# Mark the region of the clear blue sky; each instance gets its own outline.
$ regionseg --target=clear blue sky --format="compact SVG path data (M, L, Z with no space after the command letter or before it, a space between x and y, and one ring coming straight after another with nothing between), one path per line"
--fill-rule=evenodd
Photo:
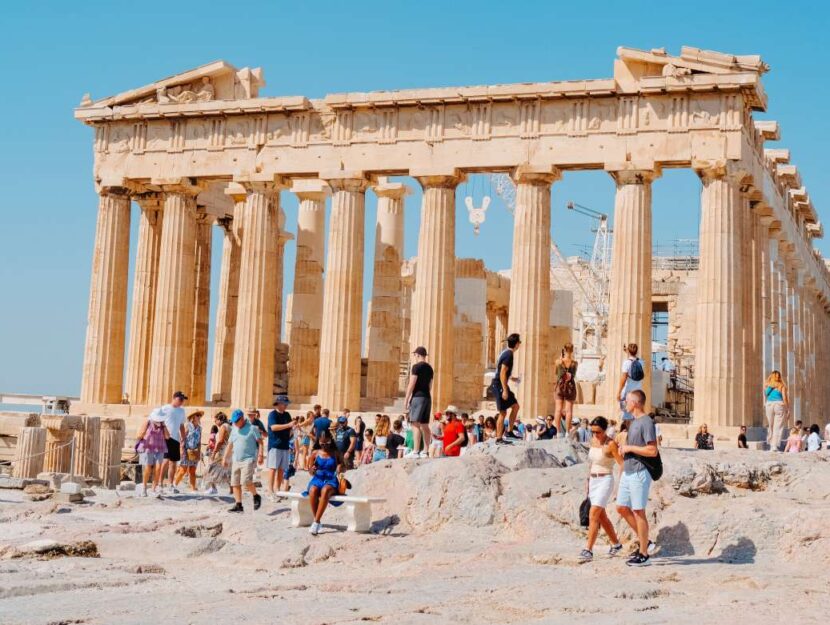
M263 67L267 83L262 95L304 95L317 98L329 92L611 77L616 46L662 47L675 54L683 44L738 54L760 54L773 68L764 80L770 103L766 117L781 122L784 146L789 148L821 215L828 198L826 175L828 127L828 10L813 2L617 2L558 3L548 2L358 2L128 2L7 2L3 8L0 67L4 76L0 104L0 165L5 178L0 208L0 391L76 394L79 389L91 257L97 206L92 181L92 130L73 120L72 111L86 91L96 100L220 58L239 66ZM564 211L567 199L609 212L613 205L613 186L606 174L570 173L553 188L553 235L567 255L591 240L590 221ZM698 180L692 173L675 171L656 182L654 192L654 240L696 237L699 214ZM474 238L460 197L467 189L459 191L457 255L483 257L491 269L510 265L510 245L503 242L511 218L499 204L492 205L480 236ZM417 245L418 195L407 204L406 255L414 255ZM294 243L286 249L286 286L291 289ZM287 198L288 230L296 230L296 204ZM482 181L469 184L478 201L488 186ZM367 203L367 225L374 221L374 200ZM367 251L373 250L373 227L367 227Z

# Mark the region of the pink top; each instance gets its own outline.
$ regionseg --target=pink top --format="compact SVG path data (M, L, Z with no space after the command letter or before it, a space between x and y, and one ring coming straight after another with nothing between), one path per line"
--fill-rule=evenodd
M787 440L785 451L792 453L796 453L800 451L802 442L800 436L794 435L796 436L791 435Z
M144 449L146 452L155 453L168 451L167 450L166 442L164 436L164 423L151 420L148 425L144 438Z

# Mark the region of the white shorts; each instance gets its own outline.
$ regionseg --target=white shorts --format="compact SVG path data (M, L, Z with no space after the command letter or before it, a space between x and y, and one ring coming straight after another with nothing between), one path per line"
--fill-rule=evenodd
M443 449L443 440L439 439L437 439L433 437L430 444L430 447L438 449Z
M589 484L589 498L592 506L605 508L610 500L614 486L614 479L612 474L600 477L590 477Z
M290 450L285 450L273 448L268 450L266 468L272 470L281 470L286 473L290 465Z

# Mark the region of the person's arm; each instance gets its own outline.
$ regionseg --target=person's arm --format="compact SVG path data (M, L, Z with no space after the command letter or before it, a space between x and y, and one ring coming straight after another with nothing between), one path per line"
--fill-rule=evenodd
M628 375L627 373L623 372L621 375L618 385L618 387L615 398L619 399L625 385Z
M611 440L608 444L608 449L614 459L620 468L622 469L624 464L624 459L621 454L619 447L615 441Z
M149 417L142 425L137 432L136 441L138 441L144 438L146 434L146 432L149 426Z
M308 472L313 476L316 471L315 462L317 455L317 449L311 453L308 462Z
M640 446L624 445L621 450L623 454L630 453L646 457L656 457L659 452L655 441L650 441L644 446Z
M223 466L227 467L230 458L232 453L233 446L233 442L229 441L227 445L223 456L222 461Z
M457 439L445 447L445 450L449 449L453 447L460 446L464 439L464 432L462 431L459 435Z
M499 370L499 378L501 383L502 389L502 399L507 400L508 396L508 390L507 367L505 364L502 364Z
M782 392L783 402L786 407L789 408L789 401L788 388L786 384L785 383L782 387Z
M411 401L415 386L417 382L417 376L411 373L406 391L405 402L404 406L407 411Z
M350 438L350 442L348 450L347 450L345 456L349 456L353 455L356 445L357 438L356 435L351 435Z
M282 424L275 424L270 426L271 431L275 431L274 432L293 428L294 425L292 421L288 423Z
M184 424L185 423L181 423L179 428L180 438L181 443L183 446L186 436L186 430Z
M166 429L166 425L163 425L163 434L165 439L169 439L170 438L170 434L167 428Z

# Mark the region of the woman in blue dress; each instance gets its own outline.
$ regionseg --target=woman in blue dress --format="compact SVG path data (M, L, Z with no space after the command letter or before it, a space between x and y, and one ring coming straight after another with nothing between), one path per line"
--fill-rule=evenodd
M333 437L329 431L323 431L318 440L320 448L313 451L309 460L309 471L312 477L305 494L309 497L311 509L314 516L314 521L308 531L313 535L317 535L322 528L321 519L329 503L330 498L337 493L339 484L338 477L340 469L336 457L336 451Z

